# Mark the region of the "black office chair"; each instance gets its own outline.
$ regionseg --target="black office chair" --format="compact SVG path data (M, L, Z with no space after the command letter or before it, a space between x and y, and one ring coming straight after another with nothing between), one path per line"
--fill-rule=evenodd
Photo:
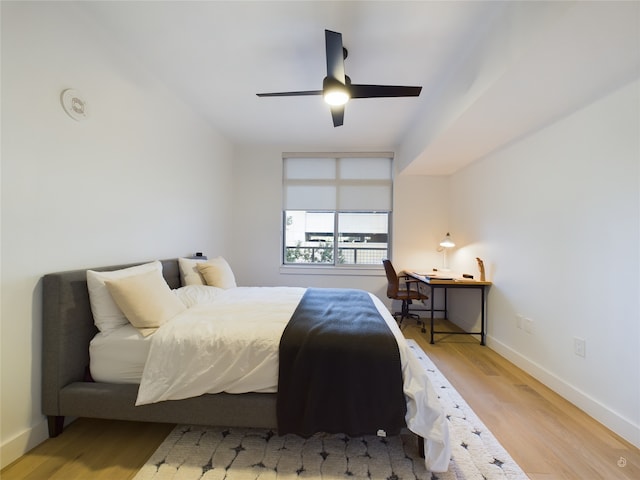
M382 261L385 269L386 276L388 281L387 292L387 297L391 299L400 301L402 302L401 311L393 314L394 318L400 316L398 323L401 326L404 319L409 318L416 319L419 325L424 329L424 323L417 314L410 313L409 306L413 300L418 300L423 301L428 299L429 296L419 290L419 281L407 276L402 276L402 284L390 260L386 259Z

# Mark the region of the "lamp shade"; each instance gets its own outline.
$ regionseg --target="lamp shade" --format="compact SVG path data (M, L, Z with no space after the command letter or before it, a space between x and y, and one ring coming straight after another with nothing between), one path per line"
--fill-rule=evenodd
M440 246L446 248L450 248L455 247L455 244L452 239L449 232L448 231L444 239L440 242Z

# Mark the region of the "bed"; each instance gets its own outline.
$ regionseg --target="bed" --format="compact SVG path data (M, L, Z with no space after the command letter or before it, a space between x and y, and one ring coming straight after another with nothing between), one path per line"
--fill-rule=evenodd
M182 393L175 394L173 399L155 399L139 402L140 381L138 373L133 373L129 382L111 383L108 372L91 371L90 349L98 356L95 340L100 332L94 323L87 281L87 269L46 274L43 279L43 352L42 411L48 417L49 435L54 438L63 431L65 417L83 417L137 421L278 429L277 394L272 386L245 393L231 393L224 391L214 393L190 392L186 399ZM405 365L407 360L403 356L403 372L407 405L406 426L424 440L425 462L432 471L446 471L449 459L449 450L447 425L434 392L425 376L407 374L413 367ZM160 261L162 275L168 286L176 291L183 287L178 258ZM89 269L96 272L111 272L141 264L130 264ZM401 351L402 335L390 318ZM170 327L164 326L147 339L150 342ZM373 295L379 310L386 312L387 322L391 315ZM126 334L120 339L126 351ZM97 382L92 376L105 377ZM148 354L137 353L138 358Z

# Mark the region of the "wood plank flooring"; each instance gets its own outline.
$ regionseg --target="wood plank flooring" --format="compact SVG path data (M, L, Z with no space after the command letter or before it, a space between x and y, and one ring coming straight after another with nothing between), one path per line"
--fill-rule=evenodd
M586 480L609 479L640 479L640 450L611 431L526 373L487 347L482 347L474 336L448 335L437 335L435 345L429 344L428 334L422 334L416 325L407 325L403 330L406 337L415 339L449 381L463 397L512 457L532 480L565 479ZM448 329L450 325L437 329Z
M439 335L435 345L430 345L418 327L410 324L403 328L406 338L414 338L464 398L510 454L532 480L569 479L583 480L640 478L640 450L613 433L487 347L483 347L472 337ZM173 427L169 424L154 424L86 419L79 419L65 429L61 436L48 440L0 471L1 480L124 480L132 478Z
M175 425L89 419L82 418L75 421L67 427L60 436L47 440L2 470L0 476L2 480L122 480L132 478L171 431Z

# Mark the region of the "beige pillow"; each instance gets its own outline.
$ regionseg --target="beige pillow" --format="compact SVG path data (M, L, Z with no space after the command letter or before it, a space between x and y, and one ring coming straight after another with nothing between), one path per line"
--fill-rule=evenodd
M106 280L114 280L153 271L162 272L162 265L160 261L155 261L149 263L112 271L99 271L87 270L87 283L91 307L94 319L94 323L101 332L107 332L128 324L129 322L124 314L114 301L105 284Z
M154 271L118 279L108 280L104 283L116 304L122 311L131 324L139 330L143 336L148 336L159 327L186 309L184 305L173 293L159 271Z
M205 282L202 276L197 269L197 265L205 261L204 259L197 259L179 258L179 267L181 279L181 286L200 285L205 285Z
M204 278L207 285L226 289L237 287L234 275L227 261L222 257L218 257L208 261L198 263L197 268Z

